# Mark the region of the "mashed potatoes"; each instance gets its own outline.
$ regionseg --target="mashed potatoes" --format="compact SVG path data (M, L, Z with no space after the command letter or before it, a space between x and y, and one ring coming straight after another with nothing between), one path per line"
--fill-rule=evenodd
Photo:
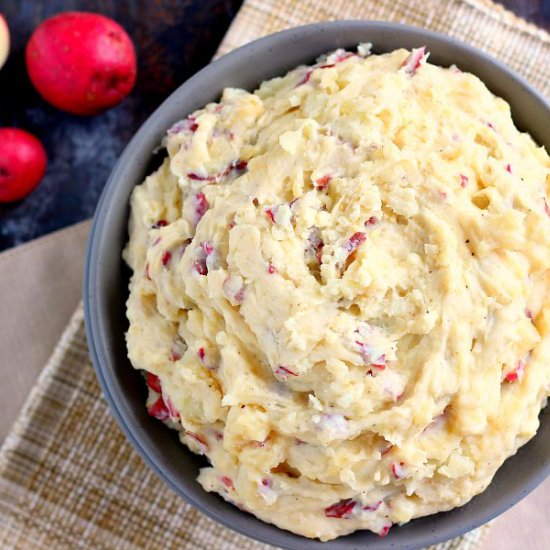
M357 54L338 50L309 67L302 67L262 84L255 93L226 88L219 103L209 105L170 128L164 143L169 155L160 168L135 189L131 202L130 239L124 256L133 270L128 303L128 351L134 367L147 372L149 413L179 430L181 441L196 453L206 455L212 467L202 468L198 482L241 508L286 530L326 541L361 528L386 535L391 525L461 505L486 488L502 462L535 434L550 385L550 209L547 203L550 165L548 154L514 126L507 103L491 94L476 76L428 64L423 49L372 55L361 45Z

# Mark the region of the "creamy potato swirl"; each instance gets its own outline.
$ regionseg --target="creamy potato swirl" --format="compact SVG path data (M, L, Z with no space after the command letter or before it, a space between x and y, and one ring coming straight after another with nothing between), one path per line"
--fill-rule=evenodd
M461 505L485 489L502 462L535 434L549 390L550 262L549 156L514 125L507 102L495 96L472 74L431 65L423 49L374 55L362 44L356 53L340 50L264 83L254 93L226 88L219 103L212 103L171 127L163 143L168 154L161 167L134 190L131 201L130 238L124 256L133 271L128 302L128 353L134 367L147 373L149 413L178 430L183 443L210 460L197 479L203 486L265 521L304 536L328 540L364 528L384 536L392 525Z

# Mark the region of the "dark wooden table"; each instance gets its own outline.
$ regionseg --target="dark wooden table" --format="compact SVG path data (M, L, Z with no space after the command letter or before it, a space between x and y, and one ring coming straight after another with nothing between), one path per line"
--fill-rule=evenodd
M145 119L169 93L209 61L243 0L0 0L0 12L6 15L12 34L12 53L7 64L0 72L0 126L20 126L38 135L48 151L49 163L47 174L38 188L24 200L10 205L0 205L0 251L92 216L96 203L113 164L126 143ZM81 118L62 113L43 102L29 83L24 64L24 47L33 29L48 16L65 10L81 10L98 11L114 18L126 28L136 45L139 63L137 84L131 95L118 107L100 116ZM550 0L502 0L502 4L529 20L550 30Z

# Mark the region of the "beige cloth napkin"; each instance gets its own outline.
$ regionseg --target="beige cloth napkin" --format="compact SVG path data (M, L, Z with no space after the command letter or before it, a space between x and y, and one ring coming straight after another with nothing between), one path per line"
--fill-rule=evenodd
M81 299L81 282L84 259L84 250L90 225L87 221L53 233L7 251L0 255L0 372L3 382L0 386L0 446L18 414L29 392L52 352L67 323Z
M0 452L0 548L113 548L248 549L263 549L268 547L245 538L214 523L179 499L150 472L126 441L111 417L98 387L90 364L83 331L82 312L78 309L27 401L23 410ZM220 47L221 53L264 34L287 27L317 20L349 18L389 19L427 27L461 38L498 56L529 79L545 93L550 96L550 36L523 22L486 0L381 0L377 2L363 2L359 0L308 0L300 2L268 0L247 0ZM438 546L438 550L475 548L486 531L485 527ZM52 276L63 278L52 265ZM48 322L47 316L36 323Z

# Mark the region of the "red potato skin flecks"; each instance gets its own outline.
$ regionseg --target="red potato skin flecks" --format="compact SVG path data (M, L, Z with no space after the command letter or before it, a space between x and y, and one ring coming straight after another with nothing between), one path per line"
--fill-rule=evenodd
M169 251L165 251L162 256L161 258L161 262L164 267L167 267L170 262L172 257L172 253Z
M170 419L170 412L162 396L160 396L155 402L148 407L148 414L153 417L161 421L165 421Z
M123 28L114 21L100 14L85 12L65 12L47 19L36 28L26 47L26 63L29 76L36 89L45 100L60 109L81 116L98 114L116 105L128 95L134 86L137 72L136 53L133 43Z
M0 204L20 200L30 193L39 183L45 173L47 164L47 157L42 143L33 135L17 128L0 128Z
M283 377L286 376L292 376L297 377L298 375L297 373L290 369L284 366L280 365L275 369L275 374L276 374Z
M232 481L229 477L225 476L222 476L220 479L221 482L227 489L234 490L234 485Z
M157 393L162 393L161 383L159 378L155 374L148 372L147 371L146 380L147 386Z
M349 517L353 511L357 503L356 501L350 498L347 498L333 504L325 509L325 516L329 518L345 519Z

